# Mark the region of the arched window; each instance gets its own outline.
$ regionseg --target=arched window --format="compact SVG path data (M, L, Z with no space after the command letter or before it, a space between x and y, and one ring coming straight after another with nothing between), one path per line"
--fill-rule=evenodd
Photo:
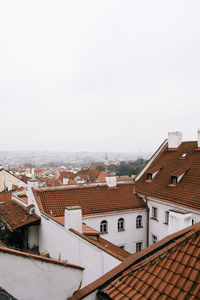
M125 222L123 218L119 218L121 219L118 219L118 231L121 231L125 229Z
M108 225L106 220L103 220L100 224L100 232L103 233L107 233L108 231Z
M142 221L142 216L140 215L138 215L136 219L136 228L139 228L143 226Z

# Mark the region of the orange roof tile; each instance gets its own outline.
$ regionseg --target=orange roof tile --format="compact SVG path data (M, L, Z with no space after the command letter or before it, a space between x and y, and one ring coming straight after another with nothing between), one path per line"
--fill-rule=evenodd
M82 289L76 292L70 299L76 300L81 299L93 292L98 290L102 299L190 299L199 299L200 291L200 223L198 223L168 236L162 240L143 250L130 256L119 265L98 279Z
M40 220L40 217L34 214L29 215L27 209L13 200L8 200L4 201L0 201L0 221L4 224L5 224L8 229L12 232L16 229L25 225L27 225L35 222Z
M81 206L83 215L99 213L103 213L113 211L133 209L137 209L146 206L140 197L133 193L133 184L120 184L116 187L110 189L107 185L95 186L67 187L63 188L47 189L41 189L34 192L36 199L39 202L40 210L48 214L53 213L53 216L63 216L65 208L69 206Z
M152 163L150 166L144 173L136 182L136 192L157 198L177 204L188 207L200 210L200 188L199 190L200 182L200 151L197 151L197 142L183 142L176 151L169 150L166 144L164 149ZM170 187L172 175L178 176L184 173L184 175L178 183L172 188ZM147 179L147 174L153 169L158 169L159 167L160 170L157 175L149 182ZM184 153L188 153L184 160L180 158Z

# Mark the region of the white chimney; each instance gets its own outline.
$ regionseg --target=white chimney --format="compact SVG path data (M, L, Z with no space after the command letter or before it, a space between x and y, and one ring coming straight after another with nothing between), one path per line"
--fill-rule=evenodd
M200 148L200 129L198 129L197 135L198 139L197 137L198 146L197 144L198 148Z
M114 176L110 177L106 177L106 184L110 187L115 187L116 185L116 177Z
M179 147L179 146L182 142L182 133L181 131L177 131L175 132L169 132L168 135L168 148L174 148L174 149Z
M75 230L79 232L80 233L82 233L82 211L80 206L73 206L69 207L66 207L65 210L65 228L69 230L70 228Z
M69 180L69 178L65 177L67 178L63 178L63 184L66 185L68 184Z

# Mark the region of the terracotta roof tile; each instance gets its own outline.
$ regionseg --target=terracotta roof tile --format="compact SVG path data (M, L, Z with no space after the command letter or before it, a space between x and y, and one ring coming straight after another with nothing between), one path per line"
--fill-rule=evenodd
M40 199L39 200L41 207L39 208L49 215L52 210L53 216L63 216L65 208L69 206L74 206L76 205L81 206L83 215L101 213L113 211L143 208L146 207L144 202L137 195L133 193L133 184L120 184L114 188L109 188L107 185L99 186L65 187L66 188L45 189L41 189L33 193L36 195L36 200Z
M200 285L200 223L196 224L169 236L138 253L133 254L118 266L97 280L76 293L71 299L81 299L95 290L99 288L99 292L102 296L102 299L107 296L111 299L117 299L121 296L131 299L199 299ZM120 286L123 285L123 293Z
M164 149L152 163L150 166L138 180L136 178L136 192L150 196L170 202L197 209L200 209L200 151L196 151L197 149L197 142L183 142L176 151L172 151L168 149L167 144ZM160 168L159 172L149 183L147 180L147 174L153 169L157 169ZM184 173L184 175L178 183L170 187L172 175L178 176ZM182 154L188 153L185 159L179 159Z
M13 200L7 200L3 202L0 202L0 221L4 224L5 224L8 229L12 232L16 229L25 225L27 225L35 222L40 220L40 217L35 214L33 214L29 215L27 209Z

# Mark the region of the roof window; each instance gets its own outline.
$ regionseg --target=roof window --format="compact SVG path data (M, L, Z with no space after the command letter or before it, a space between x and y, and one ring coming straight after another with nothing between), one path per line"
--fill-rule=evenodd
M188 153L184 153L178 158L181 159L185 159L187 157Z
M148 181L152 181L153 179L157 174L160 170L161 169L155 168L154 169L150 169L148 173L147 174L146 180Z

